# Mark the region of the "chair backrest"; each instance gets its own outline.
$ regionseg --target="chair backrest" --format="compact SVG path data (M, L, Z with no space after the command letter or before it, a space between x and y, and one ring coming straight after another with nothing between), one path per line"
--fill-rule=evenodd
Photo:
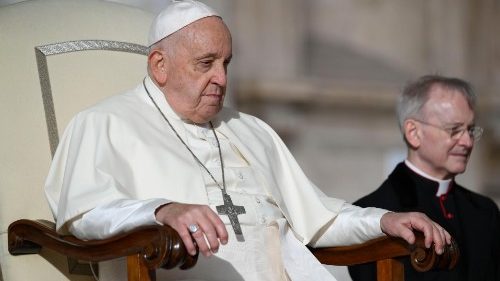
M137 85L146 74L146 56L137 55L146 51L141 45L146 45L148 29L153 17L150 13L134 8L105 1L47 1L27 1L0 8L0 237L0 270L5 280L88 280L88 277L67 274L66 259L54 257L49 262L37 255L11 256L8 252L6 231L10 223L20 218L53 220L43 192L43 184L48 171L53 151L69 119L77 112L105 97ZM118 43L109 41L129 42L139 45ZM47 251L41 255L49 256L54 254ZM69 41L78 41L70 43L56 44ZM83 52L74 50L92 50Z

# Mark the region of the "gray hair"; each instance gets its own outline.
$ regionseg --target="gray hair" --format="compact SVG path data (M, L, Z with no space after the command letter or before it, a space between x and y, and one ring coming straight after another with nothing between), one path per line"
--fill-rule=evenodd
M476 96L471 85L463 79L446 77L438 75L425 75L412 82L408 83L404 89L397 102L397 116L400 129L404 133L403 125L407 119L420 117L421 110L429 98L429 93L434 86L438 86L447 89L456 91L462 94L466 99L470 108L474 111L476 103Z
M178 42L181 40L182 36L182 32L177 31L172 34L171 34L159 41L149 46L148 50L148 54L151 54L153 51L158 50L165 52L170 58L174 57ZM148 63L147 70L149 75L151 75L151 70L149 65Z

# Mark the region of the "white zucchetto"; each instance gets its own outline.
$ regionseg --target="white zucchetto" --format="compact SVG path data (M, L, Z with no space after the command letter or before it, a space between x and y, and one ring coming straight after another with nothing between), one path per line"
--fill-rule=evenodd
M200 19L211 16L219 16L214 10L205 4L194 0L173 0L165 9L160 12L154 20L151 26L148 39L148 45L151 46L164 38L186 26Z

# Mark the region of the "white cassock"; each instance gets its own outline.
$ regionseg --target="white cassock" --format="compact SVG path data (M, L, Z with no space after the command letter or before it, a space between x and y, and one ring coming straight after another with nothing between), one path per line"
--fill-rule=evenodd
M227 216L221 215L230 236L228 244L220 247L219 252L209 258L199 257L197 266L189 271L173 270L157 270L158 280L247 280L335 280L312 256L304 245L317 247L347 245L362 242L383 235L379 225L381 216L387 211L375 208L362 209L348 204L341 200L327 197L309 181L279 137L268 125L255 117L224 108L212 122L220 140L226 177L227 190L235 205L243 205L247 213L239 216L245 242L236 240ZM46 194L60 233L71 233L83 239L100 239L147 224L155 224L154 210L167 202L175 202L210 205L213 209L223 203L220 189L179 140L155 107L141 84L135 89L110 98L76 115L66 129L55 155L45 186ZM147 76L145 83L153 98L181 137L216 178L217 182L222 182L218 148L212 131L206 125L195 125L179 118L167 103L162 93ZM102 264L100 271L102 280L121 280L126 273L124 259Z

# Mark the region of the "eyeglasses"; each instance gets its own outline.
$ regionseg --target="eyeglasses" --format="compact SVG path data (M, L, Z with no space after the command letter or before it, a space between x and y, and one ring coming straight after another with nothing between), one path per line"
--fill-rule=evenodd
M451 139L456 141L460 139L464 134L466 131L473 140L474 142L479 141L483 133L483 128L479 127L480 126L462 127L463 126L449 128L443 127L433 124L427 122L422 120L416 119L412 119L414 120L425 125L426 125L439 129L448 133L450 138Z

